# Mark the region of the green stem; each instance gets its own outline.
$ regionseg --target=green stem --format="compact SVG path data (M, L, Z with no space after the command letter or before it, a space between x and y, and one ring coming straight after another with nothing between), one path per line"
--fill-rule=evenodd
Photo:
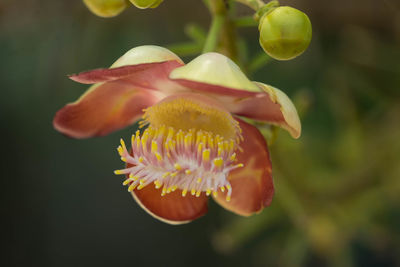
M212 21L211 25L206 41L203 52L208 52L215 51L225 55L231 59L236 62L238 61L237 41L236 32L236 28L233 21L231 17L233 15L228 11L233 11L233 1L221 0L205 0L206 5L209 9L212 16Z
M245 5L251 8L256 11L260 9L261 7L265 5L265 3L261 0L236 0L236 1Z
M204 53L215 51L218 41L221 30L224 23L224 16L222 15L215 14L213 17L211 26L209 31L207 37L203 50L203 54Z

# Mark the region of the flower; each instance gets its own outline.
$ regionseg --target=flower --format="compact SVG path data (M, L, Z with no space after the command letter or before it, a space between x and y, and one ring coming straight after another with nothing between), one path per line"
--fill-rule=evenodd
M85 138L104 135L132 124L141 118L140 126L149 126L143 132L137 131L132 137L131 146L127 147L122 139L118 151L123 161L127 164L125 169L117 170L115 174L126 174L125 183L136 201L151 215L167 223L176 224L186 223L207 213L207 201L209 194L223 207L239 215L247 216L259 212L271 202L274 190L271 172L271 164L267 145L262 135L257 128L236 116L241 116L271 123L284 128L295 138L300 137L301 127L297 112L291 101L282 91L266 84L249 81L236 64L226 57L217 53L208 53L201 55L185 65L179 57L165 48L154 46L140 46L132 49L120 58L109 69L98 69L70 76L72 80L87 84L94 84L76 102L68 104L56 113L53 124L57 130L68 136L76 138Z

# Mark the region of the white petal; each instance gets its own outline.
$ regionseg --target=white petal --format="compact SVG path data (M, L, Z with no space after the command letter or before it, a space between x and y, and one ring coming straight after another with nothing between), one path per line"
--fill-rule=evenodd
M165 48L157 46L149 45L144 45L146 46L141 46L133 48L120 57L116 62L112 64L110 68L114 68L129 65L148 63L164 62L165 61L175 60L183 64L183 61L175 54L169 50Z
M199 82L207 83L231 88L256 92L260 92L259 88L249 80L235 63L227 57L221 54L212 52L201 55L194 59L186 65L175 69L171 72L169 77L172 79L184 79Z

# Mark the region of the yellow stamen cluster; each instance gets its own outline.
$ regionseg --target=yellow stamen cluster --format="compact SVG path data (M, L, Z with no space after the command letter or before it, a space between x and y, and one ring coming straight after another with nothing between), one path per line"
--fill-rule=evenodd
M157 189L161 189L161 195L165 195L178 189L182 190L182 196L186 196L190 191L190 194L199 197L203 191L207 195L214 194L212 195L217 196L219 190L223 192L227 191L226 198L229 202L232 189L227 177L230 171L236 168L244 166L241 164L236 164L236 157L237 141L232 139L226 140L222 137L206 131L191 129L186 131L176 130L172 127L168 127L164 126L156 128L149 126L140 137L140 130L133 135L131 141L131 153L129 153L123 140L121 138L121 145L117 148L122 160L127 163L127 168L115 171L115 174L124 174L129 177L124 181L123 185L129 185L128 191L139 190L152 183Z

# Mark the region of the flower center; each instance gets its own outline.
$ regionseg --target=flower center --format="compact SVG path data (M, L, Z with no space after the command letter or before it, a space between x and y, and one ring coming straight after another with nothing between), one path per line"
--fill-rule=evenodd
M182 190L182 196L186 196L188 191L193 195L200 196L202 192L209 196L212 191L215 197L219 190L223 192L227 190L226 198L229 202L232 189L227 177L230 171L244 165L236 162L236 151L240 138L240 129L237 123L230 114L210 101L207 97L202 96L194 98L191 94L178 97L170 97L145 111L143 126L149 124L148 128L141 135L139 130L132 137L130 154L122 138L118 151L123 161L127 163L127 168L115 171L116 174L124 174L129 177L122 183L129 186L127 191L139 190L153 183L157 189L161 189L162 196L178 189Z
M210 132L216 135L220 135L226 139L234 139L238 144L241 130L236 120L222 107L214 100L204 95L189 93L179 94L168 97L152 107L146 109L143 118L144 120L140 122L142 128L146 123L156 128L164 125L185 131L192 129Z

